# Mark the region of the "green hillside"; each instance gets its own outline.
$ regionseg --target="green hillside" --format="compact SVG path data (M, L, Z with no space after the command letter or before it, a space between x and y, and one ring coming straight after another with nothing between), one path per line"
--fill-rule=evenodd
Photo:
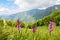
M49 21L53 19L57 27L58 26L60 25L60 10L58 10L53 12L49 15L47 16L46 16L42 19L38 20L37 24L38 26L47 25L49 24Z

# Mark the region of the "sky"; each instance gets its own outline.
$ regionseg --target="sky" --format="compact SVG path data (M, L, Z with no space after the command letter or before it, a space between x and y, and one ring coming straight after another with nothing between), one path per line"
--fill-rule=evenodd
M46 9L48 7L55 5L60 4L60 0L0 0L0 15L5 15L3 14L7 15L16 13L25 11L33 9Z

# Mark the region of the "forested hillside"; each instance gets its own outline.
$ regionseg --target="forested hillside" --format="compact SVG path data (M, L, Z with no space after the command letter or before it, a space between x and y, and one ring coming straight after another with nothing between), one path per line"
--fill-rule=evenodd
M37 23L38 27L40 24L41 26L44 25L48 25L50 20L54 20L54 21L57 27L58 26L60 25L60 10L58 10L53 12L48 16L46 16L38 21Z

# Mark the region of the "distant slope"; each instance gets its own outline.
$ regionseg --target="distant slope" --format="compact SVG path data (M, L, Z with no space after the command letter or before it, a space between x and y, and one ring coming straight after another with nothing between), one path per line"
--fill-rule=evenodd
M58 11L53 11L50 15L46 16L40 20L38 20L37 25L39 26L48 25L51 19L52 20L53 20L56 25L56 26L60 26L60 10L56 10Z
M47 16L53 12L53 11L60 10L60 5L56 5L52 6L44 10L36 9L34 9L22 12L18 12L18 13L7 16L0 16L1 19L11 20L15 20L20 19L20 21L25 21L23 22L30 23L35 22L35 21L40 19L44 17L45 16Z
M38 20L44 17L45 16L46 16L52 13L53 11L60 10L60 5L53 5L55 6L48 7L48 8L44 10L39 10L41 11L37 10L39 11L35 10L35 11L31 10L30 9L31 13L29 11L30 16L32 13L33 17L35 17L36 20ZM31 12L33 11L33 13ZM34 12L35 12L35 13L34 14Z

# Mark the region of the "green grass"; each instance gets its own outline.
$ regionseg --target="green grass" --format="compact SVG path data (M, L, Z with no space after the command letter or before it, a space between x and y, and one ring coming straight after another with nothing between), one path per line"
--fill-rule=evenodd
M50 36L48 31L48 27L44 26L42 27L38 27L35 33L33 33L31 29L26 28L22 28L21 32L19 33L16 27L11 27L7 26L9 27L5 26L7 27L1 29L3 30L0 31L1 33L0 34L0 40L60 40L60 26L58 27L59 26L54 27L54 29L51 36ZM3 32L1 32L1 31L2 31Z

